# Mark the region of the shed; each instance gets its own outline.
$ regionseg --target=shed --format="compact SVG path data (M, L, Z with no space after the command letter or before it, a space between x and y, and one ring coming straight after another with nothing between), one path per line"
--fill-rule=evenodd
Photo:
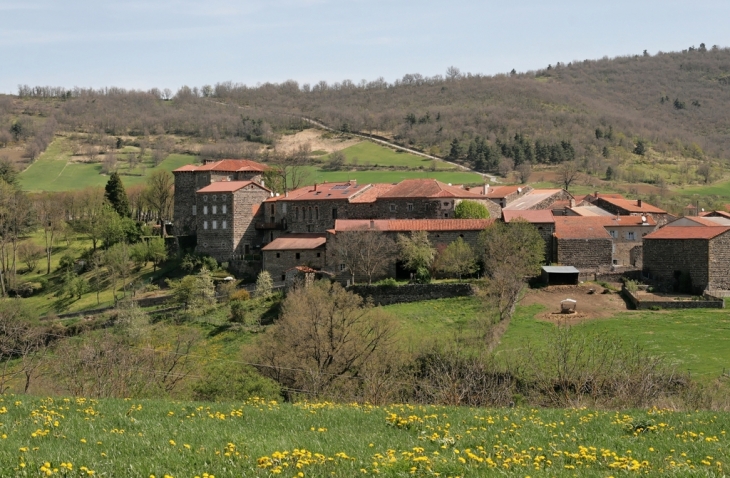
M548 285L577 285L579 282L579 270L572 266L542 266L542 278L544 283Z

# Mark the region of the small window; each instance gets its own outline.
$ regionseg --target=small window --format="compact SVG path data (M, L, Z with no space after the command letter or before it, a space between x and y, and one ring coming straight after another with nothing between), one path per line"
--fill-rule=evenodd
M617 231L615 230L610 230L609 233L612 238L617 238Z
M319 211L318 207L316 207L314 208L315 212L315 219L318 220L319 220Z
M217 207L218 206L214 205L212 207L212 214L217 214Z
M630 240L635 240L635 233L632 231L631 231L627 233L627 239Z
M445 207L449 207L450 205L450 203L448 202L444 202L443 204Z
M282 213L286 213L287 211L287 203L285 202L283 203L282 204Z
M212 195L212 200L214 203L217 199L217 196L216 195Z
M276 258L280 258L280 253L276 253Z
M225 214L227 213L227 205L223 204L225 205L222 205L222 213Z
M295 220L298 221L299 219L299 208L297 207L294 208L294 212Z
M297 260L300 259L300 253L296 253L295 256L295 257Z
M308 218L310 222L313 218L313 213L311 205L308 209Z
M250 255L250 246L249 244L245 244L244 247L244 254L248 255L249 253Z
M464 234L460 234L459 236L460 238L464 238Z
M225 201L226 199L226 195L224 194L223 193L220 197L221 201ZM230 181L230 176L229 179Z
M390 204L390 212L395 212L396 210L396 204Z
M321 253L319 251L317 254L316 252L316 257L319 257L317 258L321 257Z
M205 230L209 229L208 228L208 221L204 221L203 225Z
M618 259L613 259L612 261L613 265L618 265Z
M222 222L222 229L227 229L227 221L225 220L223 221Z
M218 221L214 220L212 222L212 229L217 229L217 222Z
M203 197L203 201L206 202L208 201L208 199L207 195L204 195Z
M270 239L269 237L270 242L274 240L273 235L273 231L271 231L270 234Z
M407 206L407 210L409 211L413 211L414 209L414 205L412 203L408 203Z
M286 280L285 274L282 274L281 276L281 280L284 281Z
M203 243L203 247L206 248L208 247L208 243Z
M192 214L193 216L196 215L197 211L197 207L198 206L194 205L192 207Z
M342 271L344 271L346 267L344 263L341 263L339 266L339 270Z
M448 218L449 217L449 213L444 213L444 218Z
M206 206L204 206L203 210L203 214L206 215L208 214L208 207Z
M337 208L332 208L332 219L337 219Z

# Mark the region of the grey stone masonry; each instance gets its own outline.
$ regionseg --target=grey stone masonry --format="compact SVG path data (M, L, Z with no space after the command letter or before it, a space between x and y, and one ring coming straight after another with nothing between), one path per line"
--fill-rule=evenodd
M705 288L723 290L730 290L730 231L729 231L710 240L709 249L709 285Z
M315 249L291 250L276 250L270 251L264 250L263 255L264 263L263 268L271 274L272 279L276 282L286 280L286 271L296 266L306 266L316 270L321 270L326 268L326 246Z
M674 284L678 275L684 272L689 273L692 281L693 288L700 291L706 289L709 284L710 242L706 239L646 239L643 246L643 271L650 279L667 284Z
M173 222L176 236L191 235L195 234L196 228L196 219L194 210L196 203L195 193L198 188L196 186L196 178L194 172L190 171L174 172L174 203Z
M555 244L554 249L557 254L556 262L562 265L568 265L573 266L581 270L596 270L609 267L612 262L612 243L610 238L572 239L555 238Z

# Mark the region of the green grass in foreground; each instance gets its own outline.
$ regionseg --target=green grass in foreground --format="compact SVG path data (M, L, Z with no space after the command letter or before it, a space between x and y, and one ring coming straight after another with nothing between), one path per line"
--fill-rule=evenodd
M609 319L600 319L588 321L574 326L591 334L610 337L628 345L636 343L642 346L651 354L663 356L681 372L690 371L692 377L702 381L712 380L721 375L724 369L730 369L730 313L724 309L686 309L688 310L641 311L620 313ZM539 345L544 343L554 325L548 322L534 319L535 315L543 310L541 306L519 307L518 312L511 322L498 348L499 354L510 351L517 352L529 342Z
M48 476L169 477L173 478L263 476L347 477L376 474L392 477L415 476L566 476L601 477L637 474L656 476L723 476L730 459L730 444L726 432L730 425L728 413L650 411L600 412L583 409L557 410L455 408L428 406L390 406L265 403L255 400L245 403L193 403L144 400L119 400L55 399L8 395L0 397L0 473L4 476Z
M340 151L345 155L347 164L354 164L356 159L359 166L378 166L382 167L395 166L407 167L413 169L429 169L434 165L439 169L455 169L453 166L441 161L432 160L406 152L394 150L369 141L363 141ZM329 160L330 155L325 155L320 158L324 160Z
M101 173L102 163L84 163L71 161L71 154L70 147L64 138L58 138L49 145L48 149L32 164L19 175L21 187L27 191L62 191L83 189L87 187L97 187L104 186L108 180L108 176ZM128 170L127 163L119 162L119 172L126 187L144 183L147 177L153 172L159 169L170 171L183 165L193 163L197 158L191 155L171 154L158 167L153 167L150 158L142 158L146 166L144 170L138 166L133 172Z

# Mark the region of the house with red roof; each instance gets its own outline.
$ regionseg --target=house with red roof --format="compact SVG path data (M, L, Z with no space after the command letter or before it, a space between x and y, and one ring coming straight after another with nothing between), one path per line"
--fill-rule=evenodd
M666 226L644 237L644 251L643 274L658 283L677 292L690 292L699 294L706 290L730 291L730 226L718 224L714 222L696 221L705 218L685 217ZM691 218L693 223L689 224Z
M591 203L595 206L616 215L623 215L651 217L660 227L676 218L667 212L640 199L634 200L611 197L613 195L600 195L602 196L592 198Z
M555 230L555 221L552 211L548 209L534 210L516 210L504 209L502 212L502 218L505 223L509 223L518 220L525 221L535 226L545 242L545 260L549 263L553 261L553 237Z

